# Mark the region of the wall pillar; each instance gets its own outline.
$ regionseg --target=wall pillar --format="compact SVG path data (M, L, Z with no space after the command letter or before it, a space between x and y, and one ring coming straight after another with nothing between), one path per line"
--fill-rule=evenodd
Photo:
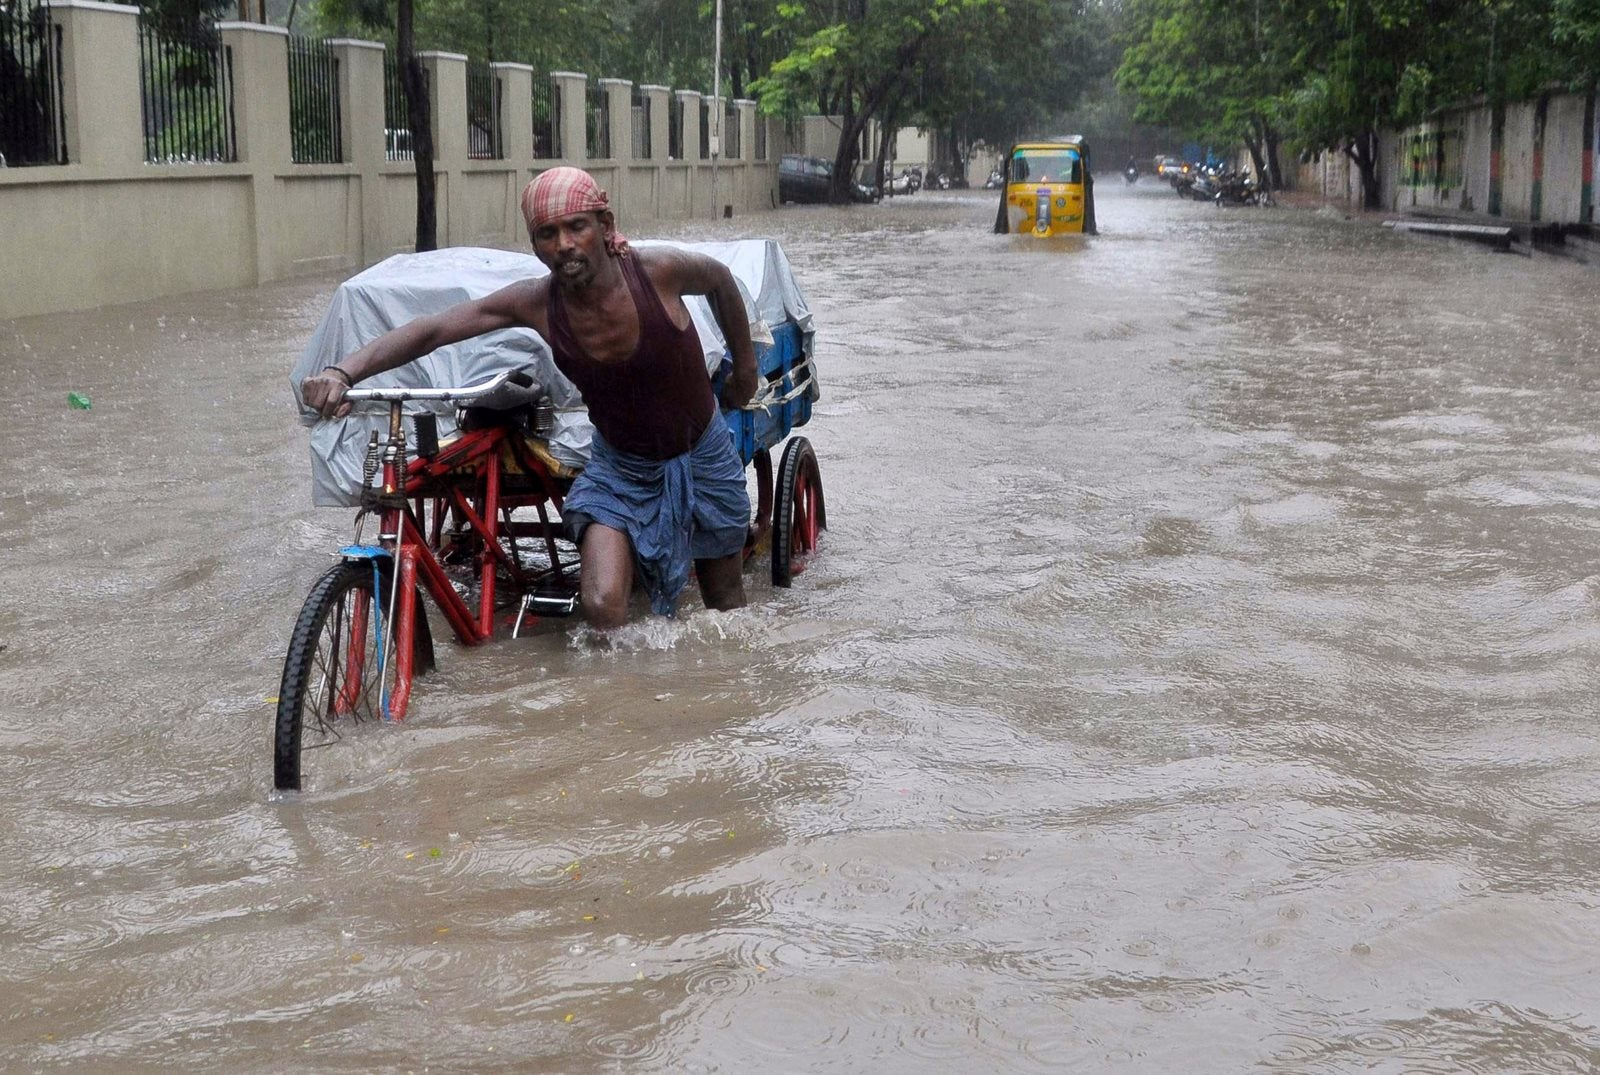
M507 232L502 241L512 245L527 238L520 207L520 197L533 157L532 105L533 67L525 64L498 62L489 64L490 72L499 80L502 157L515 168L507 190L508 204L506 210Z
M671 91L668 87L657 85L642 85L640 88L649 102L650 144L652 161L659 162L667 160L669 156L670 136L670 113Z
M685 169L685 187L686 191L683 212L691 219L699 212L707 212L706 204L701 196L701 172L699 151L702 95L696 91L676 90L674 96L681 110L681 148L682 160L690 166ZM709 183L709 169L705 179Z
M458 245L467 239L458 233L459 223L464 218L456 201L462 196L461 183L451 181L464 167L468 158L466 70L466 55L437 51L419 51L417 55L427 73L431 107L431 127L435 154L437 237L440 246Z
M699 155L702 94L696 91L676 90L675 96L681 108L683 120L681 134L682 159L689 162L697 162L701 159Z
M354 197L358 219L354 256L358 265L365 266L377 260L381 253L379 238L382 232L382 210L378 190L378 168L386 159L384 96L384 46L375 42L350 39L332 39L327 42L338 62L342 160L356 171Z
M62 73L68 163L95 169L124 169L144 164L141 106L137 8L82 0L57 0L49 5L51 21L62 28Z
M610 158L621 164L633 163L631 101L632 81L614 78L602 78L597 81L604 94L606 120L609 126L610 142Z
M218 24L223 45L231 49L234 87L234 116L239 162L267 169L286 167L292 159L288 73L288 31L282 28L254 23L224 22Z
M384 61L385 48L381 43L352 39L331 39L326 42L338 62L342 160L362 170L385 161Z
M499 79L500 93L500 114L503 158L521 169L533 159L532 92L534 69L529 65L505 62L489 64L490 71Z
M288 31L282 28L242 22L223 22L218 24L223 46L231 50L234 90L233 105L238 160L250 168L255 254L255 284L288 276L289 259L273 240L272 222L282 213L283 199L276 174L292 164L288 75Z
M755 151L755 129L758 119L756 112L757 106L755 100L735 99L735 105L739 132L740 162L752 162L756 160Z
M587 160L586 125L586 100L587 76L580 73L557 71L550 76L557 89L559 100L561 144L557 149L562 162L582 167Z

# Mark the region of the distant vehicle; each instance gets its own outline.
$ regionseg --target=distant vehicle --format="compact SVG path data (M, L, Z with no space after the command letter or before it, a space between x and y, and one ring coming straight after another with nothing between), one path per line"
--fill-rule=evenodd
M1041 237L1069 234L1096 234L1096 229L1089 147L1080 135L1052 142L1025 142L1014 145L1004 160L1005 182L994 229L998 233L1026 234Z
M782 202L805 203L826 203L829 199L833 163L825 158L788 154L781 157L779 163L779 197ZM858 181L852 184L852 198L859 202L876 200L876 191Z
M921 183L920 177L907 168L902 170L899 175L894 175L886 168L883 183L883 190L889 195L907 195L915 193L920 189Z
M1170 181L1176 175L1188 173L1190 167L1187 163L1178 158L1170 156L1162 156L1157 159L1155 171L1158 176Z

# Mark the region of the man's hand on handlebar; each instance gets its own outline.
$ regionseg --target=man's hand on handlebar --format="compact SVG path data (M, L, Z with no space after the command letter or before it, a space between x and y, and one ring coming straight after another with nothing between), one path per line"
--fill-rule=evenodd
M301 383L301 393L305 406L315 410L325 419L346 417L351 411L351 404L343 398L349 386L339 373L326 370L305 378Z

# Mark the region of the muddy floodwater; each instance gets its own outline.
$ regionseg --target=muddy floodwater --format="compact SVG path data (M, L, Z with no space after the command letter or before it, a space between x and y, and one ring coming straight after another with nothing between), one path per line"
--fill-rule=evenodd
M787 592L751 573L747 610L635 621L605 646L571 622L468 651L446 641L403 726L378 726L329 752L304 794L273 796L269 736L288 633L306 592L350 535L353 511L311 507L307 448L285 377L337 281L330 277L0 324L0 448L10 471L0 487L0 1066L8 1070L880 1072L1519 1072L1600 1070L1600 274L1592 266L1409 238L1329 211L1227 209L1179 200L1151 183L1100 186L1101 237L1045 244L991 234L992 195L930 192L863 209L796 208L741 220L628 228L642 235L779 237L816 314L823 396L811 425L831 523L820 555Z

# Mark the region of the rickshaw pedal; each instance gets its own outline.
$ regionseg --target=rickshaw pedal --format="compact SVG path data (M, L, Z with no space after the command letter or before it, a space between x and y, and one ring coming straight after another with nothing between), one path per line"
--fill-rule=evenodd
M537 616L565 617L573 614L578 610L579 598L576 593L562 590L533 591L524 595L512 631L512 637L517 638L525 619L531 613Z

